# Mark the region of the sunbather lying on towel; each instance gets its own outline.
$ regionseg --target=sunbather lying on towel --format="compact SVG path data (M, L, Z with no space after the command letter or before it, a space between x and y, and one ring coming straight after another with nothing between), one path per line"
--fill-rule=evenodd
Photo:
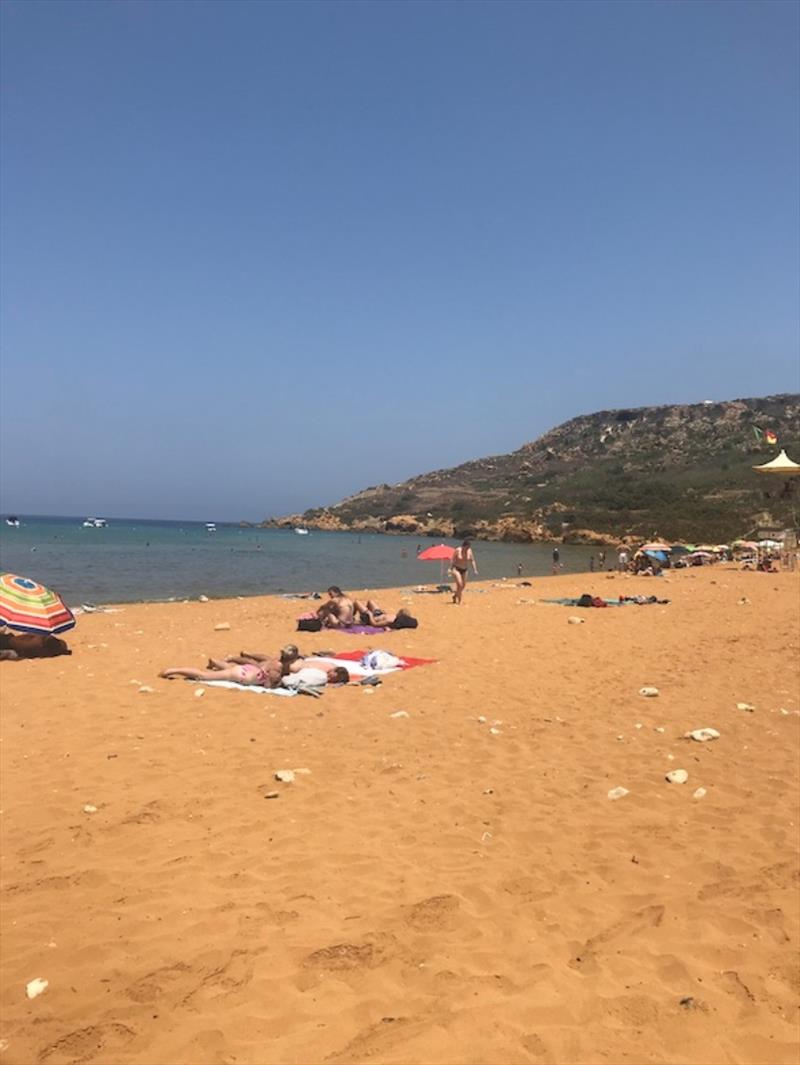
M173 667L162 671L159 676L166 679L182 678L201 681L223 680L245 685L256 685L269 688L278 687L283 677L280 668L265 660L263 664L252 662L235 664L227 661L210 659L206 669L198 669L191 667Z
M389 629L417 628L417 619L413 618L407 609L401 608L394 614L385 612L373 599L368 599L365 604L355 600L353 605L360 624Z
M289 674L283 677L281 682L284 687L317 687L327 684L335 685L349 683L350 675L347 669L341 666L326 668L316 659L298 659L291 667Z
M277 671L279 676L284 676L288 674L292 664L302 657L297 646L289 644L282 648L277 655L241 651L238 656L228 655L224 661L230 664L249 665L253 664ZM213 668L212 664L213 660L209 660L209 668Z
M295 658L286 668L286 673L282 672L281 664L268 656L252 655L253 661L246 661L242 655L239 661L209 659L208 668L204 670L190 667L177 667L164 670L159 675L167 679L183 678L201 681L229 681L243 685L254 685L270 688L281 686L291 687L349 683L350 676L345 667L320 668L319 662L312 659Z

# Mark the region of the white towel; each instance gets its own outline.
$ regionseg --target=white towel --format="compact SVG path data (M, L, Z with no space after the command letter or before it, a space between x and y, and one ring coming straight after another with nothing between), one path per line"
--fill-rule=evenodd
M218 681L202 681L198 682L205 685L251 692L259 694L266 694L291 697L296 695L297 691L284 688L267 688L256 685L244 685L230 681L220 680Z

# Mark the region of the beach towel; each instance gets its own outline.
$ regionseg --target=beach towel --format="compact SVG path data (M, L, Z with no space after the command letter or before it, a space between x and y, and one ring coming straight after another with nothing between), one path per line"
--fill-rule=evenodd
M592 597L587 595L579 598L542 599L538 602L553 605L562 605L574 607L593 607L622 606L626 603L615 600L603 600L598 597Z
M362 665L362 661L368 653L376 653L362 650L337 652L335 656L316 656L330 668L338 666L346 667L352 678L358 678L371 675L381 675L434 663L436 659L424 659L405 656L394 656L389 652L383 652L398 660L398 664L387 668L370 669Z
M298 693L296 689L289 689L281 687L277 688L268 688L256 685L244 685L230 681L220 680L218 681L196 681L192 682L208 686L212 686L237 690L253 692L259 694L267 694L288 697L292 697Z
M349 626L343 626L337 627L330 631L340 632L348 634L372 635L382 634L393 630L367 625L354 624Z

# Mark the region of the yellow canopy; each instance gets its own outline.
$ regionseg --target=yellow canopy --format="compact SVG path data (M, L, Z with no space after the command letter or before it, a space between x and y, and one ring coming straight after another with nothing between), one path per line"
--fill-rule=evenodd
M754 471L762 473L768 473L786 476L795 476L800 475L800 465L792 461L787 455L785 450L781 450L778 456L769 462L764 464L752 467Z

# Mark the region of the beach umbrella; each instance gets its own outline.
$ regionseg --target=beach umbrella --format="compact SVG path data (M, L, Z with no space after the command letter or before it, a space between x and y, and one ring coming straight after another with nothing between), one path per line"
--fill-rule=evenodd
M445 568L445 563L451 561L455 549L443 543L424 550L417 555L417 559L423 561L441 561L440 579L443 583Z
M428 548L417 555L417 559L422 561L439 560L450 560L454 552L454 548L442 543L433 547Z
M682 544L675 544L670 547L671 553L677 555L681 555L689 553L694 549Z
M57 594L32 579L3 572L0 576L0 623L23 632L43 634L60 634L75 626L74 615Z
M654 550L646 548L642 549L643 553L649 557L657 559L662 564L666 562L668 557L666 552L659 550Z
M760 473L777 475L787 477L792 477L800 475L800 465L791 460L787 455L785 450L781 450L778 456L769 462L761 465L753 466L753 470Z
M653 551L667 552L670 551L670 545L662 542L655 541L653 542L649 542L642 545L641 550L646 552Z

